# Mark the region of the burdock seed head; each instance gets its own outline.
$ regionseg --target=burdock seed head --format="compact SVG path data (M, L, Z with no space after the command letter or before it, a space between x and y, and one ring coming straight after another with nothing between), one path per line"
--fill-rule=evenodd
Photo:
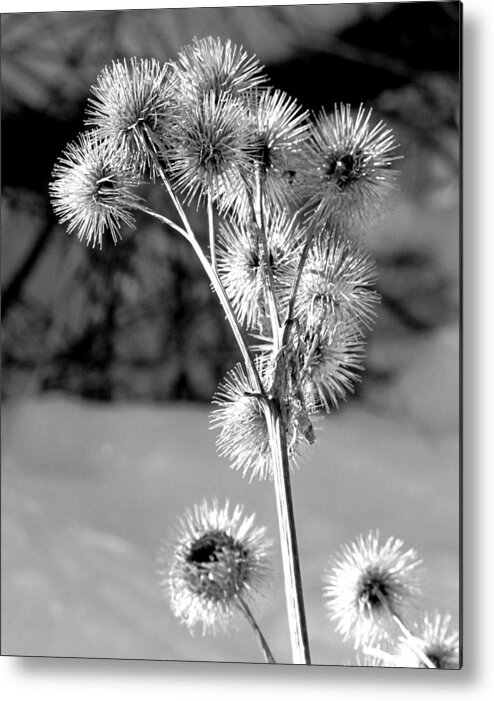
M242 101L227 94L222 93L218 95L211 91L189 104L185 103L171 134L170 148L167 154L172 182L190 201L196 197L200 200L209 194L216 199L222 191L236 189L238 185L251 171L253 162L252 147L252 136L249 132L245 107Z
M120 228L122 224L133 227L134 219L131 212L141 201L133 189L138 184L134 174L122 164L112 142L107 139L102 139L96 131L82 133L76 142L70 143L53 169L53 180L50 184L50 194L53 207L62 224L67 224L68 233L76 232L79 240L85 240L88 245L102 247L103 236L108 230L115 244L120 237Z
M268 254L266 258L259 228L252 222L242 224L233 219L220 225L218 240L218 269L229 298L241 324L245 324L247 328L259 330L264 328L268 311L267 293L268 269L274 282L274 293L278 304L282 310L286 311L289 297L295 276L301 249L303 232L286 213L268 209L265 222L265 231Z
M221 508L215 500L210 504L205 501L185 512L178 526L171 550L171 565L164 575L163 580L173 613L193 632L197 625L202 625L202 633L224 630L240 611L239 600L250 603L269 580L269 553L272 542L266 538L265 528L254 526L254 515L246 517L242 506L237 506L231 511L228 501ZM164 550L161 559L166 555Z
M349 104L342 104L329 115L323 110L317 117L313 125L305 153L301 176L308 203L312 208L317 219L330 220L335 224L360 230L381 216L386 207L390 192L395 188L398 172L391 167L400 156L396 153L398 146L391 130L380 121L374 126L370 125L371 110L367 111L361 105L354 115Z
M96 85L92 87L93 97L89 98L86 123L92 127L96 127L104 137L110 139L118 150L127 168L132 168L142 175L148 172L153 179L158 173L159 157L166 148L166 130L173 113L173 104L171 86L169 79L169 64L162 65L154 59L140 59L133 57L129 61L114 61L103 69L98 78Z
M459 636L456 630L451 629L451 615L443 616L437 612L432 615L426 614L414 637L413 646L406 636L401 636L398 643L397 658L397 666L404 667L426 667L424 661L417 653L417 647L437 669L459 669Z
M315 330L329 320L334 324L334 320L351 323L363 331L372 328L376 318L375 307L381 298L374 288L377 277L376 265L371 256L357 241L342 236L330 228L324 234L316 237L301 275L296 302L296 311L303 324Z
M387 637L396 617L400 619L419 591L416 576L416 568L420 563L414 550L403 551L403 542L391 537L383 545L379 545L379 534L371 532L365 537L359 536L356 541L343 547L340 554L332 560L323 577L323 592L326 599L326 606L332 620L337 621L336 629L347 639L353 638L356 647L373 643Z
M174 81L177 91L185 100L193 102L201 99L206 94L213 93L216 97L225 92L235 97L241 95L266 82L266 78L262 73L262 69L256 57L248 55L242 47L237 47L229 40L223 42L220 38L208 36L200 39L195 37L190 45L186 45L180 50L174 68Z

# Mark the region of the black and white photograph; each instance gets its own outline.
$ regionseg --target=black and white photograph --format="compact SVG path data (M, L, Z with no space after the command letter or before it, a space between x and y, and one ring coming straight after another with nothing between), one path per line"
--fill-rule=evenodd
M461 143L462 3L447 1L248 5L16 12L1 14L1 251L2 305L1 652L3 656L386 668L457 671L463 669L461 312L462 308Z

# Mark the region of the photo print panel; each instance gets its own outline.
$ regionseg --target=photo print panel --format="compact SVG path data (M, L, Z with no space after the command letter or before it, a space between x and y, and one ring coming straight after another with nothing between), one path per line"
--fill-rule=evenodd
M19 13L2 15L2 651L3 655L449 669L461 669L460 521L460 134L461 6L459 2L367 2L261 6Z

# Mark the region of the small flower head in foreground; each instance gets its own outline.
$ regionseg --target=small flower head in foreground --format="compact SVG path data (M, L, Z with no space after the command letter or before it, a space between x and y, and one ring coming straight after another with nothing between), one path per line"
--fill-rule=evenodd
M459 669L459 638L457 630L451 630L451 615L441 616L437 611L433 617L426 614L419 630L414 638L414 643L437 669ZM398 644L397 661L397 666L404 667L417 667L422 668L426 666L405 636L401 636Z
M265 82L266 78L262 73L261 67L257 59L248 55L243 49L232 44L230 39L223 43L221 39L209 36L201 39L194 38L192 44L183 47L179 53L175 64L174 80L178 96L182 99L194 101L202 98L205 94L212 93L217 97L222 93L228 93L234 96L240 95Z
M249 173L252 167L252 140L247 127L246 113L242 102L227 95L217 96L211 92L191 104L186 105L173 131L172 141L168 155L171 174L176 187L187 195L189 201L196 197L203 198L208 191L214 196L219 192L236 188L241 177Z
M317 216L326 219L330 217L335 224L346 226L352 224L359 229L381 215L389 197L390 191L394 189L398 173L390 167L399 157L395 153L398 146L391 131L381 121L371 128L370 124L371 110L366 113L361 105L354 117L349 106L341 104L330 116L323 110L314 123L305 154L302 172L307 197Z
M120 237L120 226L124 224L133 228L135 222L130 210L139 205L140 199L132 189L137 184L134 175L123 166L109 141L99 139L95 132L88 132L80 135L77 141L70 144L53 169L53 180L50 184L50 193L53 207L62 224L68 223L67 229L68 233L77 232L79 240L85 239L87 244L97 245L101 248L104 233L108 230L115 244Z
M233 220L221 225L218 240L218 268L228 296L241 324L261 330L267 314L266 286L268 273L260 231L252 222L248 225L238 224ZM286 307L301 250L302 232L284 212L275 212L271 210L266 219L266 234L269 257L268 264L273 278L275 298L282 309Z
M164 581L174 614L194 632L196 626L201 624L203 633L224 629L239 610L239 599L250 602L270 578L269 553L271 542L265 537L265 528L254 527L254 516L244 517L243 507L237 506L231 512L228 501L222 508L215 501L210 505L205 501L200 505L196 505L185 513L179 525L174 543L171 568Z
M365 537L359 536L356 541L343 547L341 553L324 573L323 590L330 617L337 622L336 628L345 639L353 638L356 648L379 640L388 636L389 628L393 626L393 617L400 617L419 592L415 572L416 568L420 563L414 550L402 551L403 542L391 537L383 545L379 545L379 534L371 532Z
M213 403L219 406L212 413L212 427L220 430L217 439L218 452L229 460L232 468L242 472L243 476L250 475L250 480L257 478L261 480L273 478L272 450L269 435L267 419L260 399L254 396L250 382L245 373L243 366L239 364L229 373L220 385L213 399ZM292 461L296 464L298 455L302 442L291 420L291 413L289 409L287 439L289 444Z
M376 267L372 258L355 240L345 238L333 231L316 238L308 257L301 276L296 303L296 312L306 325L317 329L328 319L354 323L359 329L372 328L376 315L375 307L380 298L374 287L377 277Z
M128 65L126 60L113 62L111 66L105 67L98 78L97 84L91 88L94 96L89 99L86 123L99 129L103 137L113 140L114 144L119 150L127 167L133 167L141 176L148 169L152 178L156 176L157 157L163 147L163 132L171 111L170 87L168 79L169 65L161 65L154 59L138 59L133 57Z

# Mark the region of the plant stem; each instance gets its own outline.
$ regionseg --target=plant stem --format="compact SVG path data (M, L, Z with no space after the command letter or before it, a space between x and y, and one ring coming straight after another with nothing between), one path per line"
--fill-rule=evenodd
M274 279L270 259L270 255L265 223L264 211L262 204L262 179L261 174L257 170L256 179L256 189L253 203L254 212L260 232L262 249L263 249L264 267L267 278L266 291L271 321L274 348L278 351L281 348L280 323L275 291Z
M265 404L265 412L272 455L274 480L281 548L287 609L291 643L293 664L310 664L310 656L297 542L290 478L290 471L286 435L286 427L280 403L284 401L288 389L283 382L281 388L276 387L274 391L276 396L270 397ZM266 276L265 286L273 336L273 356L276 364L285 362L281 354L284 344L275 292L274 279L271 268L263 207L261 173L256 173L256 192L252 204L261 236ZM275 376L279 375L275 366Z
M251 611L247 604L239 594L237 597L238 605L248 622L251 626L255 634L262 649L266 662L274 664L276 663L268 644Z
M170 189L170 194L184 224L184 228L177 225L166 217L144 206L140 206L137 208L179 232L193 247L211 283L219 298L244 359L247 371L255 392L260 395L264 395L264 389L243 331L238 322L219 277L202 250L200 245L195 237L181 205Z
M291 328L291 324L289 322L292 318L295 305L296 296L297 294L303 269L309 253L310 247L314 237L314 232L312 228L309 228L299 262L295 279L292 288L289 301L287 315L284 327L282 342L282 345L286 345Z
M223 286L219 277L202 250L197 240L193 237L188 239L195 251L219 298L243 356L247 371L253 386L254 391L261 395L264 395L264 389L252 355L245 338L244 333L237 320Z
M210 262L196 239L180 202L162 172L162 179L182 221L183 228L175 225L166 218L146 208L147 213L154 216L181 233L191 244L219 298L243 356L247 371L256 392L263 397L273 459L273 467L287 606L293 660L294 664L311 664L301 580L290 479L290 472L286 439L286 430L278 398L267 398L250 350L213 263L213 246ZM275 355L281 350L281 338L278 312L274 295L274 283L269 264L269 255L262 211L261 187L259 183L258 192L259 199L256 207L258 220L261 231L268 281L268 297L275 344ZM211 201L209 196L208 201L208 221L210 229L210 243L213 229Z
M291 642L293 664L311 664L300 571L293 505L290 482L290 472L286 439L286 432L279 407L272 399L266 409L266 415L273 459L273 470L281 546L287 608Z
M215 240L214 221L213 216L212 195L211 190L209 187L207 197L207 212L208 218L209 240L210 250L211 266L216 273L216 247Z
M428 668L435 669L436 667L427 656L420 647L417 643L416 638L409 630L402 620L397 614L393 614L392 619L406 638L408 643L418 657L424 664Z
M188 238L188 234L186 230L175 223L171 220L166 217L155 212L149 208L143 205L136 205L135 208L159 220L165 224L179 233L186 238Z

